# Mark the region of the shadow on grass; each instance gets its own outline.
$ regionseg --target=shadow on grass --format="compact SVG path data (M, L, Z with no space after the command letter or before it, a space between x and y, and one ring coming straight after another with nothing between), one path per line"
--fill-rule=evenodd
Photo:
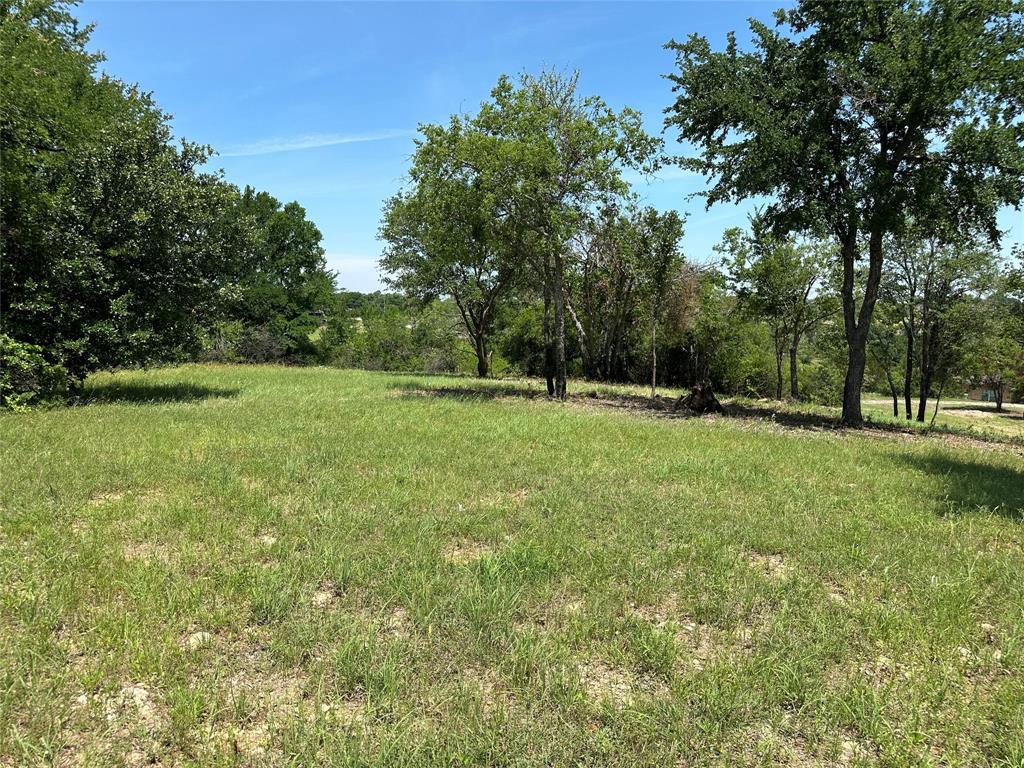
M1024 421L1024 411L1019 411L1012 408L1005 408L1001 411L997 411L993 404L980 402L976 405L968 405L946 406L942 406L942 412L947 412L955 415L959 412L964 412L968 414L977 412L984 413L986 417L993 417L1007 419L1013 419L1019 421Z
M659 396L654 400L644 395L607 391L599 387L581 385L567 397L569 404L592 405L660 418L678 419L701 418L722 418L773 423L786 428L813 430L845 430L837 415L803 410L778 404L743 401L723 401L722 415L704 416L676 408L677 398ZM547 397L546 388L513 382L501 382L485 383L478 380L467 380L466 386L432 386L413 381L406 381L392 385L394 389L402 391L406 397L429 397L465 400L493 400L507 398L538 399ZM1011 443L1015 441L1002 437L943 426L920 428L893 421L874 421L867 417L863 431L876 434L881 433L913 437L952 436L984 443Z
M966 514L983 511L1016 521L1024 520L1024 472L1005 466L959 458L939 453L901 456L901 461L913 468L931 475L939 483L947 504L947 511L943 514Z
M121 382L111 382L87 387L77 403L83 405L110 403L189 403L214 398L224 398L235 397L241 390L210 387L188 383L156 384Z
M487 384L476 382L471 386L424 386L416 382L407 381L391 385L393 389L401 391L405 397L425 397L448 398L463 400L492 400L506 398L519 398L530 399L547 397L547 390L514 383L498 382Z
M569 404L591 404L673 419L696 418L700 415L676 407L677 398L661 396L653 399L645 395L606 391L599 388L580 386L568 396ZM435 387L414 382L403 382L393 386L408 396L464 399L462 400L515 398L534 399L547 397L546 389L515 383L475 383L467 386ZM814 428L836 428L840 426L838 419L830 416L740 403L723 402L724 417L769 420L788 426Z

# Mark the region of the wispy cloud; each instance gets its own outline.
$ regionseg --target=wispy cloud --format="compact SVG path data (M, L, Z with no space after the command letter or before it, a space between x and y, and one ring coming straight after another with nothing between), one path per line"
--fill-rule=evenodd
M343 134L329 133L309 134L298 136L268 139L246 144L232 146L219 153L223 157L238 157L253 156L355 143L371 142L410 137L416 134L410 130L388 130L366 134Z

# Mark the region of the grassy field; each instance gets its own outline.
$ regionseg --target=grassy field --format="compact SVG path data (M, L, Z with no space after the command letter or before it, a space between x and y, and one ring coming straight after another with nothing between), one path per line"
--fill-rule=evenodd
M766 418L654 419L629 398L602 387L565 405L550 403L520 383L467 392L473 381L320 369L188 367L93 378L88 405L0 418L0 765L745 766L1022 766L1024 761L1024 462L1021 447L931 436L791 428Z
M997 412L994 403L955 399L941 401L935 421L935 427L976 434L1010 438L1024 442L1024 404L1005 403L1003 412ZM865 412L876 423L900 423L906 426L907 422L902 418L894 419L892 415L891 399L867 399L864 404ZM929 406L926 425L930 423L934 407L934 400ZM915 399L914 408L918 405ZM918 429L922 426L914 424Z

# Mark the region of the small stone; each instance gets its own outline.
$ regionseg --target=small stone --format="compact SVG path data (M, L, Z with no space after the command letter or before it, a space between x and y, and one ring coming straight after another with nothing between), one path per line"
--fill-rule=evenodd
M334 601L334 595L331 591L323 590L317 590L313 595L311 601L312 605L317 608L328 608Z
M277 542L277 538L272 535L267 534L257 537L260 544L266 547L271 547Z
M197 650L210 644L213 640L213 636L211 633L203 631L199 631L190 635L186 641L186 645L189 650Z

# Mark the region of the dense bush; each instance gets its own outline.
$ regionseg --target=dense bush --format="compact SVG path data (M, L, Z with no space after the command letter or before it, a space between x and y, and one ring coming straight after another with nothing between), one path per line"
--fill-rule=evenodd
M48 362L41 347L17 341L4 334L0 334L0 405L6 408L16 409L59 401L67 395L68 372L61 366Z

